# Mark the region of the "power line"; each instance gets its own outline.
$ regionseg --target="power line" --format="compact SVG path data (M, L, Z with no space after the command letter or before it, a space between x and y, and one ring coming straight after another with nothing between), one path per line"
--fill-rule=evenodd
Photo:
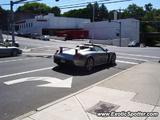
M76 8L84 7L88 4L91 3L95 3L96 2L100 4L106 4L119 3L124 2L131 1L133 0L118 0L114 1L108 0L98 0L100 1L86 2L80 3L67 5L57 6L61 9L65 9ZM31 1L29 1L18 3L21 4L32 2L35 2L35 0L33 0ZM9 4L0 4L1 5L11 5ZM36 0L37 1L43 1L41 0Z
M117 1L105 2L97 2L100 4L106 4L119 3L124 2L131 1L133 0L115 0ZM84 7L88 4L87 3L84 5L78 5L66 7L59 7L60 9L64 9L75 8Z
M41 1L43 0L32 0L30 1L24 1L23 3L23 1L19 3L15 3L17 4L21 4L33 2ZM3 3L5 4L0 4L0 6L10 6L10 3Z
M85 5L89 3L101 2L110 1L112 0L100 0L98 1L86 2L74 4L71 4L59 6L60 7L65 7L72 6L81 5Z
M94 3L92 2L82 2L84 3L80 3L67 5L59 6L61 7L65 7L73 5L79 5L89 3ZM22 4L30 2L35 2L33 1L28 1L19 3L17 4ZM5 4L0 4L1 5L10 5L10 3L3 3ZM108 0L99 0L102 1L110 1ZM36 0L39 1L43 1L41 0ZM94 2L95 2L95 1L94 0Z
M7 6L11 4L8 3L4 3L6 4L0 4L0 6Z

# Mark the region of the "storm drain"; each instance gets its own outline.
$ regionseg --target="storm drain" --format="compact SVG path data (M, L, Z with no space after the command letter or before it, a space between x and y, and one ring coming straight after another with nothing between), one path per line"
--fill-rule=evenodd
M107 113L113 111L114 111L120 107L121 106L110 103L101 101L100 100L97 104L87 110L87 112L92 114L97 115L99 113Z

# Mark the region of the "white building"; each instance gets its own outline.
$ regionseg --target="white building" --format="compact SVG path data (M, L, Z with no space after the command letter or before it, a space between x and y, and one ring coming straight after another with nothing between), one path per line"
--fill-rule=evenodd
M121 19L117 20L114 20L110 22L106 21L96 22L86 24L84 28L89 31L89 37L93 39L97 43L109 44L114 45L119 45L120 38L121 37L117 35L120 34L120 22L121 24L121 28L122 46L127 46L130 41L132 41L139 42L140 26L139 20L133 19Z
M41 15L37 16L36 15L34 19L21 20L21 21L16 22L16 26L18 27L17 33L24 34L28 34L35 33L42 34L42 30L45 29L79 29L84 27L84 24L88 23L91 21L88 19L75 18L63 17L57 17L53 15L55 14L50 13L47 15L43 16Z
M110 22L106 21L97 22L93 22L91 23L89 19L74 18L62 17L57 17L53 15L55 14L48 13L50 14L44 16L40 15L35 17L34 19L30 19L19 21L15 24L17 25L19 29L18 29L17 33L23 34L27 34L36 33L41 34L43 33L53 35L55 31L59 30L76 29L84 29L89 31L89 38L92 38L95 43L99 43L106 44L115 45L119 46L120 44L120 22L121 24L121 45L124 46L128 46L128 44L132 41L139 42L140 27L139 23L140 24L139 20L133 19L132 18L128 19L124 19L114 20Z

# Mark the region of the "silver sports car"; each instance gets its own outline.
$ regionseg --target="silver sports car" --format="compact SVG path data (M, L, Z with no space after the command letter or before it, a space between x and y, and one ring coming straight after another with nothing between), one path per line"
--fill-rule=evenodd
M93 44L81 44L83 45L79 45L74 49L64 47L60 47L60 50L57 50L53 57L55 64L56 62L59 66L64 65L73 65L79 67L84 67L87 71L91 71L96 66L104 64L115 64L116 60L116 54L114 52L110 52L106 49L103 49L101 46Z

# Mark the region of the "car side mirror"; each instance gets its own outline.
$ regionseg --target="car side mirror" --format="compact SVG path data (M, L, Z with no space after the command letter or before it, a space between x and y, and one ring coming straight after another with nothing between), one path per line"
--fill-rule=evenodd
M108 49L105 49L106 52L108 52Z

